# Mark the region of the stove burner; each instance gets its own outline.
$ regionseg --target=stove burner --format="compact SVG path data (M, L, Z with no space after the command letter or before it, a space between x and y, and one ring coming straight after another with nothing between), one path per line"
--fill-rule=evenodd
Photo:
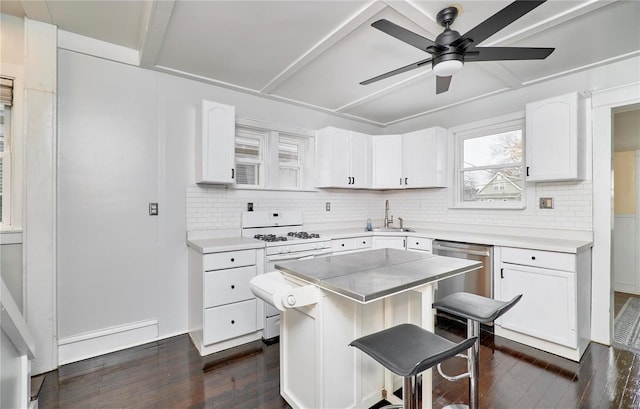
M300 238L298 239L303 239L320 238L319 234L315 233L301 232L289 232L287 235L291 237Z
M287 241L287 237L283 236L277 236L274 234L257 234L253 236L256 239L268 242L285 241Z

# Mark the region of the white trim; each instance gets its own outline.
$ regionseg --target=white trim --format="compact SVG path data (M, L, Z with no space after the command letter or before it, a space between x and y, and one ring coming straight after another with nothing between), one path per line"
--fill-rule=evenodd
M22 233L22 231L2 231L4 232L0 232L0 245L17 244L22 244L23 240Z
M59 48L81 53L131 65L138 66L140 60L138 51L133 49L114 44L73 33L62 30L58 30L58 39L57 44Z
M593 173L593 222L594 240L592 264L592 285L591 336L592 340L606 345L610 345L613 326L612 267L611 259L612 251L613 218L612 197L612 112L614 108L640 102L640 82L626 85L592 93Z
M142 321L116 326L59 339L58 346L58 365L63 365L69 363L128 348L154 341L158 339L158 319L151 319Z

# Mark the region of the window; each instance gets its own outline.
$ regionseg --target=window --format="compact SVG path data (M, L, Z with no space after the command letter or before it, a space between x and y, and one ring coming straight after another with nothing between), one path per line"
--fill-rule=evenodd
M11 188L10 184L11 180L11 107L12 101L13 81L4 77L0 77L0 227L2 227L10 225L10 206L11 202L10 198Z
M235 143L236 173L236 183L243 185L257 187L262 187L263 181L262 173L264 172L264 158L263 156L265 147L266 133L244 128L238 128L236 131Z
M297 190L306 189L310 184L309 179L312 175L313 155L312 131L258 121L238 118L236 122L235 154L236 166L236 187Z
M455 202L457 207L492 208L523 208L525 204L525 189L523 153L524 139L524 120L515 120L454 132L456 141L456 178L455 182L457 194Z

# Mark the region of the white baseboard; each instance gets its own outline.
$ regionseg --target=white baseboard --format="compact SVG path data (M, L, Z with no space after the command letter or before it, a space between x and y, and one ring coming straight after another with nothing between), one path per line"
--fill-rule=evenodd
M158 340L158 319L151 319L108 328L101 330L60 339L58 343L58 366L101 355Z

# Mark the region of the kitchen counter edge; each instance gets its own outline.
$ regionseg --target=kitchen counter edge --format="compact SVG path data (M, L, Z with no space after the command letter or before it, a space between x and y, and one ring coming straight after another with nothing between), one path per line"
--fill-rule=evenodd
M265 247L265 242L251 238L239 237L227 237L223 238L201 239L187 241L187 245L191 248L203 254L232 251L254 249L260 249Z

